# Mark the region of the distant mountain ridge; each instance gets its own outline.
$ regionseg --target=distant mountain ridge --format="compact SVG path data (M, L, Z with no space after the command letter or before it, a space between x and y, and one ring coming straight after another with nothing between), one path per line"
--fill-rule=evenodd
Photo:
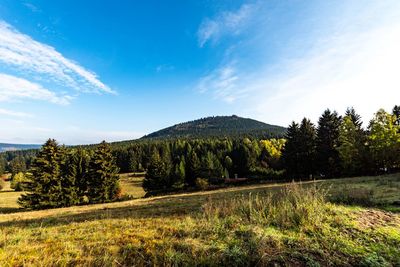
M14 144L4 143L0 143L0 152L13 151L20 150L37 149L41 147L41 145L33 144Z
M208 117L200 119L177 124L144 136L140 139L148 139L153 138L157 139L168 138L194 138L217 137L241 137L245 136L270 138L275 137L281 137L285 134L286 128L280 126L267 124L250 118L244 118L234 115L230 116L220 116Z

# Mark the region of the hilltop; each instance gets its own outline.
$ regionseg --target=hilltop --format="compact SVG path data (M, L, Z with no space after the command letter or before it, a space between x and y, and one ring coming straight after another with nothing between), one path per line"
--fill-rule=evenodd
M154 132L142 137L142 139L155 138L159 139L166 138L193 138L216 137L232 137L245 136L269 138L274 137L282 137L286 130L286 128L279 126L267 124L250 118L244 118L234 115L230 116L218 116L208 117L177 124L167 128Z

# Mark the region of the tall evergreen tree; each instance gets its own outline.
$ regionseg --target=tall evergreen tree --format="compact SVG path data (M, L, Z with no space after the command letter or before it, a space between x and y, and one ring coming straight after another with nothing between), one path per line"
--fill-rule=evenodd
M74 160L74 151L68 151L67 153L65 147L61 147L59 151L62 151L60 160L60 165L61 173L60 177L61 181L61 191L60 204L63 206L70 206L74 205L79 204L79 199L77 193L76 179L77 175L77 166Z
M117 199L120 191L118 180L119 180L118 169L115 162L110 146L104 140L96 149L91 159L89 164L88 185L88 190L87 195L90 203L98 203L109 202Z
M165 164L162 160L158 152L159 151L154 151L149 163L143 184L143 187L146 192L156 191L160 190L164 190L168 188L168 172Z
M5 159L4 155L0 154L0 176L4 174L6 171L7 164L7 160Z
M299 158L299 172L301 177L309 178L313 176L315 172L316 143L316 130L314 124L308 119L304 118L301 123L299 129L299 138L298 142Z
M79 200L79 203L83 203L85 201L85 197L87 193L88 189L89 172L90 156L88 152L84 149L80 147L79 146L72 154L72 160L71 158L72 163L75 167L75 184L77 192L77 196Z
M199 177L200 167L200 160L197 155L196 151L193 149L192 149L188 156L187 165L186 179L187 183L191 186L194 186L195 184L195 180Z
M175 165L173 181L173 188L178 189L180 189L184 187L185 184L186 172L185 168L186 170L185 162L184 158L181 158L179 162Z
M331 177L338 176L340 172L340 160L337 148L339 145L339 131L341 120L339 116L336 111L332 112L327 108L319 119L318 123L316 144L317 162L317 166L319 173Z
M300 162L299 145L299 140L300 132L299 125L293 121L288 128L285 136L286 142L285 146L283 150L282 156L286 170L290 178L297 178L300 174L300 168L299 164Z
M361 117L360 115L356 113L355 109L352 107L350 107L346 109L345 116L349 116L352 122L357 129L361 129L362 127L362 122Z
M27 174L27 180L23 188L28 192L19 198L19 203L24 207L32 209L51 208L58 207L63 205L62 198L62 189L60 165L63 150L61 150L56 141L52 139L49 139L38 153L32 164L30 171Z

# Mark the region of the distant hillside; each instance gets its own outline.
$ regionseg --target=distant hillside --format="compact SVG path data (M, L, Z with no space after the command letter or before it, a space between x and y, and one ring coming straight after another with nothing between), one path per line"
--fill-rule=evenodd
M0 143L0 152L12 151L21 150L33 149L37 149L41 147L41 145L29 144L16 144Z
M239 137L243 136L267 138L276 137L280 137L284 135L286 128L279 126L271 125L255 120L247 118L242 118L234 115L232 116L221 116L209 117L183 123L178 124L152 133L141 138L143 139L154 138L193 138L216 137Z

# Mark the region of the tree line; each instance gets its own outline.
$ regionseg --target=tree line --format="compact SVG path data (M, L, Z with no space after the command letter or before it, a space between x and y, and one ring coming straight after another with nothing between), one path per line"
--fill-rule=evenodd
M288 128L286 136L286 144L283 154L282 160L286 170L287 176L300 178L313 177L333 177L363 175L372 175L385 172L398 170L400 166L400 106L395 106L391 114L381 109L375 114L365 130L362 126L361 116L352 108L347 109L343 117L339 116L337 112L331 112L328 108L321 116L316 127L309 119L305 118L299 123L293 122Z
M231 178L246 178L250 181L267 180L329 178L346 176L369 175L398 170L400 166L400 107L395 106L391 114L380 109L364 129L361 118L353 108L347 109L343 117L335 111L325 110L315 126L309 119L305 118L299 123L294 122L290 124L284 138L261 139L255 138L221 138L140 140L129 142L119 142L110 145L104 144L75 148L57 146L51 150L61 155L55 156L58 168L52 169L42 162L47 143L34 159L24 163L22 153L8 162L8 169L14 169L13 176L21 170L28 169L27 176L37 183L46 183L57 192L62 192L63 196L58 201L43 200L53 203L59 203L63 206L84 203L95 203L115 200L118 193L116 172L147 172L142 186L149 193L184 190L196 187L205 187L222 184ZM105 174L112 178L101 187L93 181L108 181L106 178L98 178ZM26 196L20 203L34 203L35 197ZM33 184L28 188L32 193L36 190ZM96 160L104 163L95 164ZM102 170L107 165L108 171ZM65 185L70 189L64 190ZM103 154L101 159L96 158ZM47 156L47 161L52 159Z

